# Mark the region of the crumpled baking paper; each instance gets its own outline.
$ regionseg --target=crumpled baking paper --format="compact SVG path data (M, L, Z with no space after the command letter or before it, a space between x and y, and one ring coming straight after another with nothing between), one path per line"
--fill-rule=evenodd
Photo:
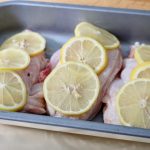
M119 140L106 138L89 136L85 135L81 135L73 134L58 132L42 130L13 126L4 125L0 125L0 150L150 150L150 144L128 141Z

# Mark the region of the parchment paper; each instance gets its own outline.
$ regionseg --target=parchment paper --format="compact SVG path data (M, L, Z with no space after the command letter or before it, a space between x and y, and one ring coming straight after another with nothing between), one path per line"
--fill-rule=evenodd
M129 141L118 140L102 138L97 137L87 136L72 134L57 132L42 130L27 128L19 127L4 125L0 125L0 150L150 150L150 144L133 142Z

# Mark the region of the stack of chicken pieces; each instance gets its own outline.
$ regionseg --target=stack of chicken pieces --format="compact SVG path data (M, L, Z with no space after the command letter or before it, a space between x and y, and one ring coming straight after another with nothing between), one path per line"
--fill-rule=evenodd
M103 103L105 104L104 110L103 113L104 123L113 124L120 124L120 123L116 110L115 106L116 96L119 90L125 83L129 81L130 77L130 73L132 70L136 65L137 64L133 56L134 56L134 51L136 47L136 45L132 47L131 53L129 57L123 60L122 55L119 49L116 49L108 51L108 55L109 61L107 68L99 75L100 82L102 83L102 90L97 101L89 111L82 115L78 116L65 116L62 114L58 112L51 107L46 105L43 94L42 85L43 87L43 82L46 77L50 72L52 70L59 64L60 54L60 50L59 50L54 53L49 61L45 58L44 54L41 54L32 58L29 67L25 70L19 73L22 77L26 84L29 94L28 101L23 111L26 112L38 114L44 114L48 113L50 116L63 117L71 118L76 119L91 120L100 110Z
M107 92L107 90L109 87L111 83L115 78L118 73L122 67L123 60L122 57L121 53L119 49L113 49L115 50L108 51L108 54L109 62L107 67L99 76L100 81L102 85L102 89L96 103L94 104L90 110L82 115L78 116L65 116L62 114L53 109L52 107L48 106L48 109L49 115L54 116L60 117L64 117L76 119L90 120L99 112L102 105L103 98ZM60 52L59 50L55 52L51 58L50 62L51 66L51 67L53 70L58 63L59 63L60 56Z
M33 57L31 57L31 60L29 65L25 70L19 71L18 72L18 73L22 78L24 82L26 85L27 90L28 94L28 98L27 103L24 108L23 112L25 112L37 114L46 114L46 106L45 101L43 95L43 81L45 78L50 72L50 67L48 61L43 53L40 54Z
M112 83L108 89L106 94L103 99L103 102L107 105L104 108L103 114L104 122L105 123L119 125L121 125L118 114L117 115L116 109L116 105L115 107L116 101L116 97L118 92L122 86L130 80L130 75L132 70L136 67L137 63L135 59L134 58L134 53L137 47L141 45L137 42L131 47L131 50L128 58L124 59L123 63L123 67L121 73L115 79Z
M26 84L29 95L28 97L28 101L24 108L23 112L25 112L37 114L45 114L48 112L50 116L64 117L68 117L56 111L51 107L50 106L46 106L43 94L42 85L43 87L43 82L46 77L50 72L53 68L54 69L59 62L60 56L60 50L59 50L54 53L49 62L48 62L43 53L37 56L32 57L31 60L30 64L26 70L19 72L19 73ZM100 110L102 103L103 98L107 92L107 90L109 87L112 81L113 81L120 70L122 66L122 62L123 62L121 53L119 49L113 49L115 50L108 51L108 55L109 61L107 68L100 74L99 78L102 84L102 90L97 101L89 111L82 115L78 116L69 116L69 118L79 119L88 120L92 119Z

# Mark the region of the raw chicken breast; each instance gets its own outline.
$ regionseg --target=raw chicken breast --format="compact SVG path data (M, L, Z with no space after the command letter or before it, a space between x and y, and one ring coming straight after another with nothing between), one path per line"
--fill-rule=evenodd
M117 112L116 111L115 102L116 104L116 97L119 90L122 86L130 80L130 75L132 70L136 67L137 63L135 59L134 58L134 53L137 46L139 46L139 44L137 43L133 46L132 46L129 56L129 58L124 59L123 65L123 69L121 73L120 79L118 78L113 81L104 98L104 103L107 105L104 107L103 114L104 123L112 124L116 124L120 125L120 123Z
M102 93L102 97L104 96L107 90L111 83L115 78L119 71L121 70L123 62L122 56L120 50L110 50L112 51L108 51L108 53L109 63L107 67L102 74L100 74L99 78L102 83L102 89L103 87Z
M103 101L104 102L106 103L106 106L104 107L103 114L104 123L113 124L117 124L119 125L120 123L118 115L116 111L115 104L116 96L119 90L123 85L124 84L122 79L116 78L112 83L107 92L107 93L104 98Z
M27 104L25 105L23 113L24 112L25 112L37 114L45 114L46 112L46 108L43 92L43 83L36 83L38 84L34 84L30 90L30 91Z
M37 83L35 84L34 84L30 90L29 96L30 94L30 96L34 96L36 99L36 97L39 98L44 98L43 91L43 83Z
M135 60L136 59L130 58L126 58L125 60L124 58L123 64L123 68L124 68L121 73L121 78L125 84L127 82L130 80L130 74L132 70L136 67L137 63Z
M23 80L26 85L28 94L28 98L27 103L24 108L23 111L24 112L26 112L38 114L45 114L46 112L45 105L45 101L44 99L42 87L43 85L42 83L38 83L39 81L40 72L44 70L47 65L48 62L44 55L44 53L40 54L31 58L31 61L29 65L26 69L22 71L18 71L19 75L21 76Z
M140 46L146 45L143 43L140 44L140 42L135 42L134 45L131 46L130 55L129 53L129 58L134 58L134 53L136 49Z
M110 87L107 91L103 102L107 105L104 107L103 114L104 123L113 124L117 124L119 125L120 123L117 112L116 111L115 105L116 99L117 94L120 89L124 84L130 80L130 74L132 70L136 65L136 61L133 59L129 58L124 60L124 68L122 72L121 73L121 77L120 79L118 78L113 81Z
M50 62L49 62L44 70L41 71L39 77L39 82L43 82L50 72L51 70L51 66Z
M89 120L93 118L99 111L101 107L103 99L104 93L106 93L107 88L109 87L111 83L114 79L116 75L120 70L122 66L122 57L120 52L121 51L117 49L117 50L108 51L109 63L106 69L100 74L99 78L102 85L102 91L101 91L98 99L97 100L97 101L89 111L82 115L78 116L65 116L62 114L54 110L52 107L48 106L47 107L48 111L51 116L64 117L78 119ZM51 57L55 60L55 57L58 61L60 60L56 58L59 58L60 53L58 52L57 52ZM52 62L54 66L56 66L58 62L54 61L53 62L51 58L51 64Z
M54 69L58 63L60 59L60 50L57 50L52 56L50 60L51 68Z
M38 82L40 73L46 66L48 61L47 60L44 55L44 53L38 55L37 56L31 57L31 60L29 65L25 70L19 71L18 72L18 73L22 78L25 84L26 84L27 90L29 93L31 86L32 88L32 85Z

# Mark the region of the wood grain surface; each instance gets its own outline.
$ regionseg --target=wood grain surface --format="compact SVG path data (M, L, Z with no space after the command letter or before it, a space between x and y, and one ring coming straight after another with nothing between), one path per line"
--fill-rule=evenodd
M109 7L120 8L138 9L143 10L150 10L150 0L32 0L35 1L47 2L60 3L76 4L82 5L97 6ZM0 0L0 2L8 1L10 0Z
M95 6L111 7L118 8L124 8L135 9L146 10L150 10L150 0L34 0L36 1L51 2L65 3L74 4L86 5Z

